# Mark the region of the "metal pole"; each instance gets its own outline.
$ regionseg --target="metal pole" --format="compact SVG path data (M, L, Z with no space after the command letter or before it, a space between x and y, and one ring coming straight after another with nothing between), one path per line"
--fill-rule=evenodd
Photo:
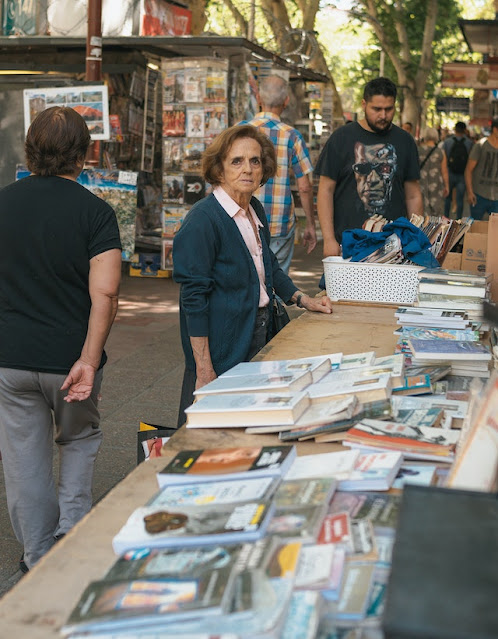
M86 72L85 77L86 81L95 82L101 82L102 78L102 0L88 0L86 55ZM98 166L100 161L100 142L95 140L87 155L86 162L91 165Z
M102 27L101 23L102 17L102 0L88 0L88 14L86 52L86 81L101 81L102 77Z

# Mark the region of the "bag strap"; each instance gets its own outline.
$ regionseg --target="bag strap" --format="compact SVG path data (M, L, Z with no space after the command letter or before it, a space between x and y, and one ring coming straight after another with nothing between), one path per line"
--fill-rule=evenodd
M426 155L424 159L420 165L420 170L422 169L428 160L432 153L436 150L437 146L433 146L435 147L432 147L428 154Z

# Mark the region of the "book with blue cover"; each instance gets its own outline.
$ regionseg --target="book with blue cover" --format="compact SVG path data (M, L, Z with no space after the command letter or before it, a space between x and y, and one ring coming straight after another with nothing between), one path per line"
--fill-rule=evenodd
M429 340L409 339L409 346L416 358L424 360L428 359L437 360L453 359L464 360L481 360L486 361L491 359L491 352L484 344L471 341L447 340Z

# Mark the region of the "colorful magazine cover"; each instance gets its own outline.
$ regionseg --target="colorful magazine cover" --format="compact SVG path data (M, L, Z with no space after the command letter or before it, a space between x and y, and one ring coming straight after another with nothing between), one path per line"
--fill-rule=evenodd
M162 126L163 136L170 137L185 137L185 106L169 105L168 104L163 106L163 128Z

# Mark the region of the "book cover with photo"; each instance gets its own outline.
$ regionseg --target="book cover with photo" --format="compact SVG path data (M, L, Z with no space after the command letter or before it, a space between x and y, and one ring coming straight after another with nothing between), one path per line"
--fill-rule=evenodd
M136 508L113 539L112 544L115 553L119 555L127 551L142 547L161 548L183 548L191 546L242 543L255 541L264 536L274 508L271 498L267 501L255 501L214 505L175 506L172 511L162 510L152 506L145 506Z
M218 481L220 475L226 475L232 479L241 479L253 476L281 476L285 474L295 458L297 454L295 446L289 445L282 445L278 446L252 446L190 450L182 450L156 475L160 486L178 483L187 483L201 479L205 481Z
M183 159L181 165L181 170L189 172L199 172L201 168L202 158L205 148L205 143L202 141L197 141L190 139L184 144L183 151Z
M185 120L186 116L185 111L185 107L180 105L167 105L169 104L163 106L162 123L162 132L165 137L171 136L172 137L185 137L186 133L185 128Z
M170 172L181 171L183 167L183 160L185 152L185 138L171 138L165 137L163 140L163 170L166 172Z
M227 127L227 109L223 106L205 106L205 132L207 137L214 137Z
M186 137L193 138L205 138L205 115L204 108L200 107L186 107L186 120L187 124L186 129Z
M145 628L162 628L165 623L214 614L220 615L226 612L230 597L230 589L229 584L233 577L230 569L215 569L196 577L190 576L184 578L164 577L128 579L120 581L103 580L91 582L86 588L61 631L65 635L81 632L101 632L138 631Z
M205 96L206 78L206 68L186 68L184 74L184 101L188 103L196 103L203 102Z
M180 174L163 174L163 199L165 203L172 204L183 204L184 200L184 176Z

